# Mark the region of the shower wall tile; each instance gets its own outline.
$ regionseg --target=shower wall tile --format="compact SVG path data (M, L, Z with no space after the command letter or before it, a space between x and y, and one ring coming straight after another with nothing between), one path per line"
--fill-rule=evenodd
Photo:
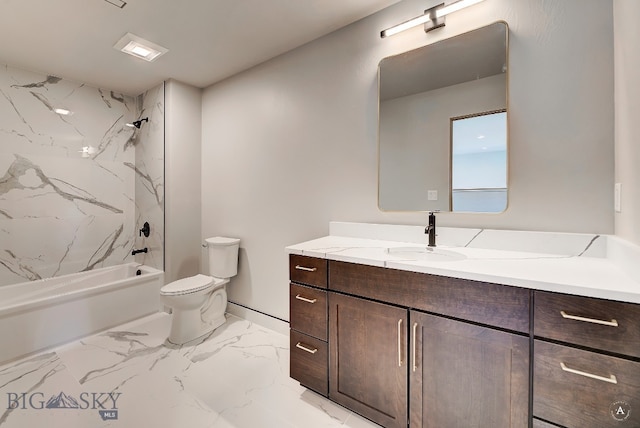
M136 181L139 169L136 164L136 143L140 138L133 129L124 125L138 117L137 98L53 77L0 65L0 285L4 285L118 264L132 260L131 252L136 234ZM64 108L71 111L72 115L64 116L54 113L54 108Z
M141 236L136 230L135 241L135 248L147 248L149 252L136 255L135 260L158 269L164 270L164 143L165 139L164 126L165 98L165 89L164 83L140 95L139 101L141 105L140 118L149 118L139 130L135 143L135 184L136 220L137 230L143 227L144 222L150 222L150 237Z
M0 209L6 217L14 219L18 218L83 217L88 215L97 216L109 214L121 214L131 207L131 202L135 196L132 188L126 188L126 184L132 184L133 171L120 162L50 157L38 155L28 155L0 153L0 171L7 171L11 175L2 182L3 188L8 190L0 200Z
M0 266L8 271L2 273L6 284L53 277L100 267L119 264L132 260L130 253L132 245L132 238L126 236L124 229L125 220L122 215L108 215L110 216L58 219L53 218L31 219L1 220L0 225L3 243L6 235L10 240L12 248L3 251ZM33 241L37 236L37 242Z

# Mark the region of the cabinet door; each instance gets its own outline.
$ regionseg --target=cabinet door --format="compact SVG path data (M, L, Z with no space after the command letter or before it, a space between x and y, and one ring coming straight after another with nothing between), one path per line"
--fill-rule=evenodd
M329 396L333 400L388 428L407 427L407 310L383 304L330 292L329 297L330 379Z
M439 428L520 428L528 427L529 411L529 339L526 337L422 313L411 311L410 332L411 336L410 357L410 427Z

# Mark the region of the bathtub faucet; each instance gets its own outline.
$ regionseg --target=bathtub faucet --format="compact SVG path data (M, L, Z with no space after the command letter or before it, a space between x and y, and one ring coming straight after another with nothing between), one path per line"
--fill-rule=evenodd
M137 250L135 249L132 250L132 255L135 255L139 253L147 253L148 251L147 247L145 247L145 248Z

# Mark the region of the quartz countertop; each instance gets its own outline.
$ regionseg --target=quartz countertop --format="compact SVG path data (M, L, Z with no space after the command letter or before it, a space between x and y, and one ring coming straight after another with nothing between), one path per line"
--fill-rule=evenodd
M548 291L636 303L640 303L640 275L637 270L640 265L640 249L614 236L606 235L573 234L453 228L440 228L437 250L452 251L465 258L461 260L426 260L404 253L393 253L393 248L415 248L423 252L427 246L422 226L400 226L395 235L392 225L375 225L335 222L330 225L330 235L286 247L287 253L389 268Z

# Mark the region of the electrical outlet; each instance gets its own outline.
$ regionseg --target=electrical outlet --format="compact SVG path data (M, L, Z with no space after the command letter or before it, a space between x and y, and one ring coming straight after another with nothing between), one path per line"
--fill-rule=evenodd
M438 191L436 190L428 190L427 196L429 201L434 201L438 200Z
M614 208L615 212L620 213L621 211L621 183L615 183L614 192Z

